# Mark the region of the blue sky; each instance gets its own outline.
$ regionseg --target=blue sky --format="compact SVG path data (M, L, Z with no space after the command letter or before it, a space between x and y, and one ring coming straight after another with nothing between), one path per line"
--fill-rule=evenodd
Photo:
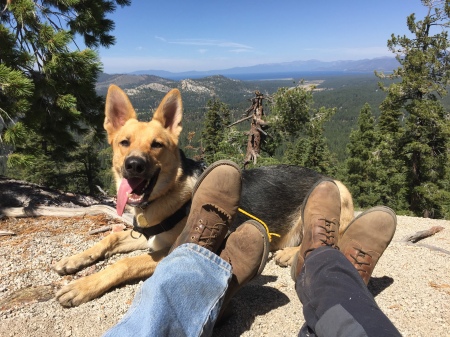
M386 44L392 33L399 35L407 34L406 17L413 12L422 20L427 10L419 0L308 0L261 0L257 1L239 0L173 0L163 1L133 0L131 6L117 9L115 13L109 16L115 23L116 44L108 49L100 48L99 53L106 73L118 73L152 69L176 72L195 70L212 70L260 64L315 59L324 61L343 60L354 60L394 55L388 51Z

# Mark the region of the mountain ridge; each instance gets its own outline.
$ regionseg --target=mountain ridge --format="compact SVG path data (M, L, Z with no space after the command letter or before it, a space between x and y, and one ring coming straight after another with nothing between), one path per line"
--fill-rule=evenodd
M203 71L195 71L173 72L162 70L141 70L127 73L133 75L152 75L175 80L183 78L199 78L214 75L223 75L228 77L241 79L238 75L261 74L266 74L290 72L321 72L325 71L332 72L358 72L362 73L367 72L380 71L391 72L399 66L398 61L393 57L379 57L379 58L355 60L322 61L314 59L303 61L297 61L261 64L251 66Z

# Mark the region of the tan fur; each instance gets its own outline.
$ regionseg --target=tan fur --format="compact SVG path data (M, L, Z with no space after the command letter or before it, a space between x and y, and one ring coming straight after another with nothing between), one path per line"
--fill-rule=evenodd
M107 132L108 140L113 150L113 159L112 168L117 188L119 188L125 159L130 155L147 159L152 172L159 172L158 179L149 198L151 202L144 210L135 209L136 214L142 214L150 227L158 224L172 214L182 205L190 199L197 178L185 176L180 168L180 156L178 146L178 138L181 132L182 104L180 92L176 89L171 90L163 99L150 122L139 122L135 112L126 94L117 86L111 85L108 91L106 102L104 127ZM72 274L102 259L117 253L125 253L141 249L149 249L149 253L121 260L99 272L74 281L57 292L56 299L64 306L76 306L99 296L116 286L129 280L146 278L152 275L158 262L166 255L185 225L186 217L171 230L151 237L149 241L134 232L128 231L110 234L94 246L83 252L60 260L53 268L61 275ZM274 228L273 232L285 234L280 238L274 238L271 247L272 251L279 250L275 255L276 263L285 266L290 265L302 239L300 204L297 213L291 215L289 223L283 225L284 228ZM351 196L347 188L341 183L337 181L341 196L341 233L353 217L353 205ZM163 146L153 147L154 141ZM124 139L128 142L128 146L123 146Z
M153 118L150 122L139 122L136 118L136 114L127 96L119 87L112 85L108 91L106 102L104 127L108 135L108 141L113 149L113 172L118 189L122 178L121 173L124 160L128 155L145 156L150 160L154 169L160 168L159 178L149 199L153 201L144 211L144 216L150 226L158 224L172 214L182 205L190 199L195 179L183 176L179 164L178 138L181 131L182 103L179 91L175 89L167 94L155 112ZM117 253L124 253L140 249L150 249L150 253L139 257L122 260L106 268L100 272L74 281L57 292L56 297L63 306L75 306L88 301L101 295L111 288L128 280L144 278L151 276L158 262L171 246L184 227L186 220L185 218L172 230L156 235L147 242L144 237L130 231L111 234L85 252L64 258L53 267L61 275L72 274L97 261ZM164 145L158 149L150 146L154 140ZM130 146L126 147L120 146L120 142L125 139L129 140Z
M340 192L341 202L341 212L339 232L340 236L343 233L354 217L354 207L352 198L351 194L347 188L341 181L335 180L335 182Z

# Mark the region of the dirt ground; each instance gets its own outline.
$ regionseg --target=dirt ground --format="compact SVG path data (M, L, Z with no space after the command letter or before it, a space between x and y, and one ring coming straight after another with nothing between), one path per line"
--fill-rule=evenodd
M76 253L87 248L109 233L87 234L90 230L119 223L105 215L62 218L58 217L38 217L16 218L2 217L2 209L7 206L4 187L0 178L0 233L13 231L15 235L0 235L0 336L70 336L87 337L100 336L120 319L127 310L141 282L121 286L92 301L70 309L62 308L54 298L54 292L67 282L94 273L123 256L116 256L107 261L102 261L72 276L61 277L52 270L52 265L62 257ZM397 327L404 336L447 336L450 329L450 221L399 216L397 229L394 239L380 260L369 284L369 288L381 308ZM295 292L289 269L280 267L270 260L262 275L243 288L232 301L233 315L223 324L215 328L213 336L296 336L303 322L302 308ZM404 242L405 237L434 226L441 226L444 230L415 244ZM27 198L22 198L21 204L27 206ZM49 197L47 205L52 205L52 197ZM67 207L67 200L58 204ZM80 207L71 201L74 207ZM130 255L143 253L135 252Z

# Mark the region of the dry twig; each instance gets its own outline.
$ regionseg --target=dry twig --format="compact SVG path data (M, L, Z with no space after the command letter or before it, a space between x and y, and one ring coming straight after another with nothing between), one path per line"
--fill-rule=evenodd
M427 230L420 231L410 236L407 237L402 241L415 243L421 240L431 236L443 230L445 228L441 226L433 226L433 227Z

